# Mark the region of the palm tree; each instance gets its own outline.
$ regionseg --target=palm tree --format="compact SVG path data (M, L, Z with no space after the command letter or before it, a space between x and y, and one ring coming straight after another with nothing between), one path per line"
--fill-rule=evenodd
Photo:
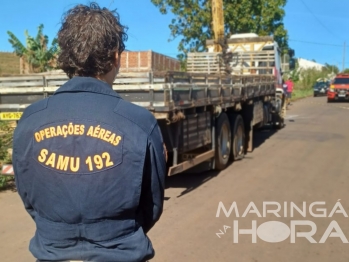
M57 40L58 39L54 38L49 49L48 44L49 41L47 36L43 34L43 29L44 27L42 23L38 28L38 32L35 38L29 35L28 30L25 31L26 41L26 46L23 45L19 40L12 32L8 31L9 41L12 45L17 56L21 57L25 63L29 64L30 71L35 72L42 72L46 71L55 67L55 61L58 51L58 45Z

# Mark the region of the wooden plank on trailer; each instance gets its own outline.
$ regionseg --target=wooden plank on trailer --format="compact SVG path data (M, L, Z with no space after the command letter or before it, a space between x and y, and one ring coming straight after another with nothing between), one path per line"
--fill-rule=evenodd
M193 57L208 56L216 56L220 54L221 53L207 52L196 52L194 53L188 53L188 57Z
M8 110L17 111L23 109L24 109L30 105L31 104L0 104L0 110Z
M153 81L155 83L165 83L165 79L163 78L154 78Z
M120 84L137 83L149 83L149 78L116 78L113 83L114 84Z
M51 76L45 76L45 79L48 80L64 80L68 81L69 79L70 78L66 75L53 75Z
M151 102L138 102L128 101L136 105L143 107L150 107L151 106Z
M219 63L219 59L205 58L193 58L187 61L187 65L191 64L206 63L208 62L213 63Z
M197 69L195 68L200 69L217 69L224 68L219 65L209 64L196 64L194 65L188 65L188 68L191 69Z
M163 84L139 84L137 85L113 85L113 90L126 90L124 91L131 90L163 90L170 87L167 86L169 85Z
M60 86L64 85L67 81L63 80L59 81L54 81L52 80L51 82L51 80L47 82L47 86Z
M29 86L37 87L44 86L43 82L0 82L0 88L5 87L31 87Z
M43 76L21 76L19 77L0 77L0 82L7 81L5 82L14 81L29 81L36 80L40 81L40 80L42 81L43 80Z
M137 77L135 78L140 77L147 77L149 76L149 72L119 72L117 76L117 78L130 78ZM130 69L129 67L128 69Z
M9 94L29 94L38 93L42 93L44 89L42 88L44 87L31 87L29 88L0 88L0 94L4 95Z
M43 92L53 93L57 91L55 90L58 90L59 87L57 86L48 86L43 88Z

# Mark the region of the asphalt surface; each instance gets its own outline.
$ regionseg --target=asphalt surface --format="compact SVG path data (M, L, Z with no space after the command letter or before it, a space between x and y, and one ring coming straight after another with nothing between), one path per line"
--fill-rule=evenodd
M285 128L278 131L266 129L257 133L254 140L255 150L240 161L235 162L222 172L204 172L197 174L182 174L171 177L166 181L165 204L163 216L149 234L157 254L152 261L234 261L243 262L298 261L349 261L349 244L345 243L349 237L349 182L348 178L349 164L349 103L335 103L327 104L325 98L317 97L300 100L290 106ZM23 261L34 261L28 250L29 241L34 231L34 225L15 192L0 192L0 256L2 262ZM256 229L246 234L238 230L251 229L254 223ZM308 238L302 237L302 232L310 232L313 228L313 233L307 234ZM224 210L218 208L220 202L225 206L227 215ZM277 209L280 204L280 210L276 214L267 212ZM235 202L236 206L229 215L229 209ZM220 209L219 217L215 216Z

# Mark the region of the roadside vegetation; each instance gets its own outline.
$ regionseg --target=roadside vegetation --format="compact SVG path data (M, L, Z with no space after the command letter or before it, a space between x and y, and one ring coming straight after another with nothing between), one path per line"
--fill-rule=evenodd
M0 121L0 166L1 170L4 164L11 164L12 162L12 152L13 134L15 126L16 125L12 122L6 121ZM14 177L12 176L4 176L0 175L0 190L6 189L11 185L14 183Z
M34 37L30 36L27 30L25 32L26 41L26 45L20 42L18 38L10 31L6 31L9 36L9 41L14 49L14 53L23 61L24 67L24 73L38 73L53 69L56 67L56 60L59 50L58 43L55 37L49 47L49 40L48 36L43 34L44 25L42 23L38 28L37 35Z
M321 78L331 80L339 71L338 67L333 65L325 64L322 70L320 70L313 68L305 69L301 69L296 62L296 68L291 72L286 75L285 80L290 76L294 84L294 90L292 96L292 101L297 100L301 98L308 97L313 95L313 87L317 80Z
M49 37L43 33L44 24L41 24L38 28L37 35L34 37L29 35L26 29L25 34L26 39L24 45L11 31L7 31L9 38L8 40L11 44L15 55L19 57L23 64L21 68L17 72L28 74L44 72L56 68L56 60L59 50L57 39L55 37L49 46ZM14 123L6 121L0 121L0 169L1 171L4 164L12 164L12 145L13 139ZM0 190L3 190L14 184L14 180L13 176L4 176L0 174ZM2 67L0 67L0 76L2 73ZM5 66L9 66L8 60Z

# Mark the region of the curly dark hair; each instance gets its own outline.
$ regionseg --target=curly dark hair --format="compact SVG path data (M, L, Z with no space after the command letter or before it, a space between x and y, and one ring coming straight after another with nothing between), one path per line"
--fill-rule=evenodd
M124 51L125 47L124 41L127 41L126 26L121 25L118 13L114 10L109 10L106 8L100 8L97 3L93 2L88 6L84 5L77 5L64 14L62 21L62 25L58 33L58 42L60 50L57 62L59 67L71 78L74 76L87 76L94 77L106 74L111 70L115 60L116 51L119 55Z

